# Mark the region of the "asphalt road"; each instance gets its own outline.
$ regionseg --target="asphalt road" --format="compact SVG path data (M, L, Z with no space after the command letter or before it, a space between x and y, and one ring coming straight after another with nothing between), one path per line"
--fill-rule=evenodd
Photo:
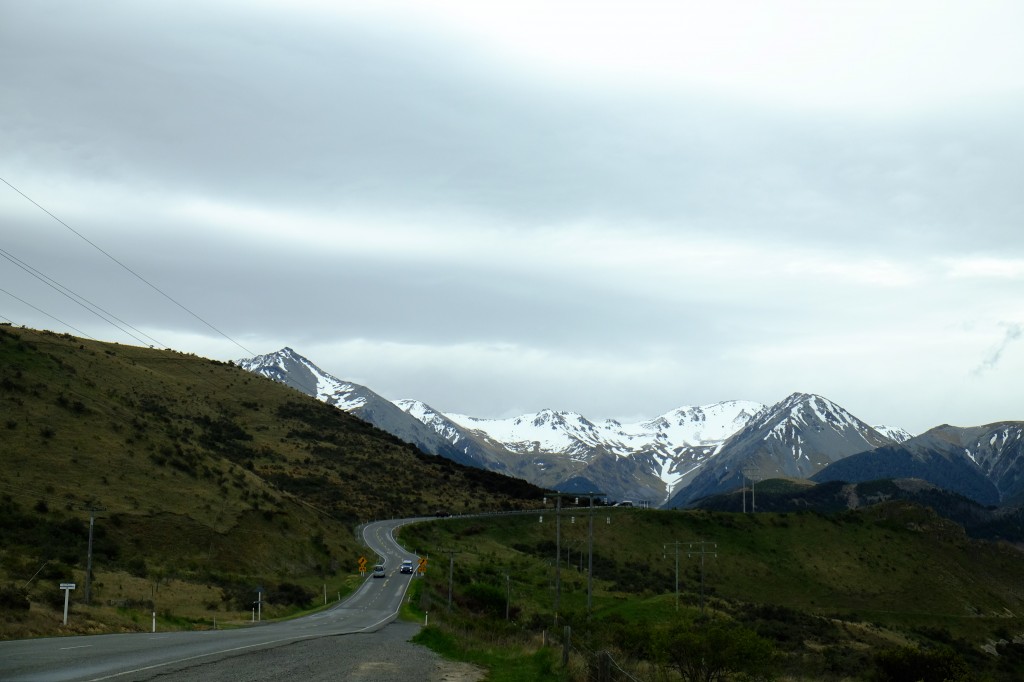
M393 520L370 523L363 530L364 541L386 566L387 578L368 578L359 589L336 607L300 619L239 629L193 632L139 633L34 639L0 642L0 680L7 682L98 682L106 680L131 681L149 680L159 676L161 680L236 679L240 680L299 679L309 682L321 679L392 679L385 676L339 676L340 660L356 660L344 651L372 646L372 637L395 619L413 576L400 574L397 569L403 559L417 559L394 542L393 530L411 520ZM378 643L391 639L400 628L383 635ZM320 669L326 677L317 676L313 669ZM254 676L274 671L271 677Z

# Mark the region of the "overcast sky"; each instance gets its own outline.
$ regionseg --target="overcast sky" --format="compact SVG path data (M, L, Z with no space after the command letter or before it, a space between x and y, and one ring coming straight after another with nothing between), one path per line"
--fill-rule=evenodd
M1024 417L1024 5L1016 0L836 2L686 0L465 2L155 1L0 0L0 316L17 324L140 344L18 267L20 260L167 346L226 361L290 346L329 372L393 398L417 398L442 411L497 418L548 408L577 411L592 419L653 417L680 406L738 399L775 403L796 390L824 395L866 421L920 432L943 422L966 426ZM95 248L101 249L185 308L176 305Z

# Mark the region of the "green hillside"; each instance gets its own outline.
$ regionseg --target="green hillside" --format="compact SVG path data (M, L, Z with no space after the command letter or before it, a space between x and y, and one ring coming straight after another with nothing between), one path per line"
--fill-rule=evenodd
M359 523L376 518L519 508L538 505L542 491L518 480L461 466L423 453L339 410L232 365L181 353L100 342L4 325L0 327L0 565L0 626L9 637L51 629L47 605L60 595L55 582L76 579L80 584L75 596L82 599L90 509L95 509L93 610L85 609L86 616L131 628L134 615L124 604L146 610L161 590L168 600L171 585L182 583L205 591L202 605L189 605L190 618L212 620L218 612L247 612L255 585L276 586L281 608L295 607L326 586L331 595L344 591L362 550L355 535ZM112 604L120 607L120 619L95 609Z
M1010 641L1024 633L1024 554L1012 546L969 539L960 527L921 506L892 502L830 516L810 512L745 514L716 512L600 509L594 523L593 613L587 611L587 510L563 511L559 618L555 627L555 527L552 509L539 521L536 515L418 525L404 530L403 540L434 555L443 568L429 573L421 603L438 630L456 632L465 647L489 650L500 637L506 650L533 651L542 631L560 633L564 623L576 630L578 655L607 650L638 679L645 679L672 654L663 648L677 633L699 634L719 626L756 634L775 651L773 666L783 680L920 679L874 676L887 656L953 657L978 673L949 679L1017 680L1024 674L1024 648ZM447 569L450 550L454 557L453 610L447 611ZM704 610L701 606L701 571L700 540L704 540ZM679 610L675 608L677 541L680 591ZM512 618L504 620L507 597Z

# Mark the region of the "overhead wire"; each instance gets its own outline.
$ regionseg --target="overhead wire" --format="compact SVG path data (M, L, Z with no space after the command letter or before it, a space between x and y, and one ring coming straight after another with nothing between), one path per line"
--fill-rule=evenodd
M75 331L80 335L84 337L95 341L96 339L88 334L78 329L72 325L56 317L10 292L0 287L0 292L4 293L25 305L31 308L62 325Z
M105 314L153 342L158 346L169 349L168 345L163 343L82 296L64 285L51 278L7 251L0 249L0 255L78 304L145 346L150 346L150 343L122 328L101 314ZM1 288L1 291L86 338L98 340L77 328L17 296ZM67 226L65 223L2 178L0 178L6 184L63 225ZM209 384L209 379L203 375L189 363L183 363L186 370L204 383ZM252 357L256 354L236 342L235 343ZM91 305L95 310L89 309Z
M256 354L175 299L131 268L69 225L5 179L0 177L1 181L43 212L143 283L251 356ZM6 251L0 248L0 255L68 298L144 345L149 344L104 316L105 315L146 337L161 347L166 345L109 312ZM0 287L0 291L84 337L96 341L92 336L8 291ZM284 496L301 502L320 515L330 518L329 514L296 498L285 491L281 491ZM190 363L186 363L190 372L198 376L204 382L210 381L193 368ZM72 390L68 391L85 399L87 397ZM0 484L3 489L10 486ZM9 322L14 323L5 317L0 316Z
M246 352L250 356L255 356L256 354L178 301L111 254L86 237L6 180L0 176L0 182L2 182L85 242L139 280L218 334Z
M133 339L144 345L150 345L150 343L117 324L114 320L146 337L152 342L160 346L164 345L152 337L88 300L76 292L55 280L1 248L0 249L0 257L4 258L75 303L98 317Z

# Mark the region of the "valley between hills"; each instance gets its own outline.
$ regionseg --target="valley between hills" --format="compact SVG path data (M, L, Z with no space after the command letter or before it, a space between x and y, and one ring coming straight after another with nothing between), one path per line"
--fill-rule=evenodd
M859 680L896 679L901 665L945 671L937 679L1013 680L1024 676L1024 556L1016 544L1013 514L978 521L974 514L995 509L922 483L813 483L791 475L758 480L757 513L742 513L742 485L706 497L704 509L595 508L565 491L557 522L551 489L425 451L336 407L238 366L171 351L128 346L0 325L0 637L144 631L155 609L161 630L246 626L256 584L266 589L265 618L282 618L314 608L323 592L340 596L360 585L358 526L370 519L443 515L447 518L406 527L401 540L430 559L434 568L414 584L407 617L431 620L419 638L433 648L491 669L491 679L586 679L601 650L637 679L691 679L672 657L715 641L731 653L721 679ZM565 667L549 637L566 625L578 638ZM71 624L62 626L60 581L79 583ZM90 604L84 603L90 517L94 520ZM448 559L455 588L450 611L448 601ZM477 513L528 511L494 518Z

